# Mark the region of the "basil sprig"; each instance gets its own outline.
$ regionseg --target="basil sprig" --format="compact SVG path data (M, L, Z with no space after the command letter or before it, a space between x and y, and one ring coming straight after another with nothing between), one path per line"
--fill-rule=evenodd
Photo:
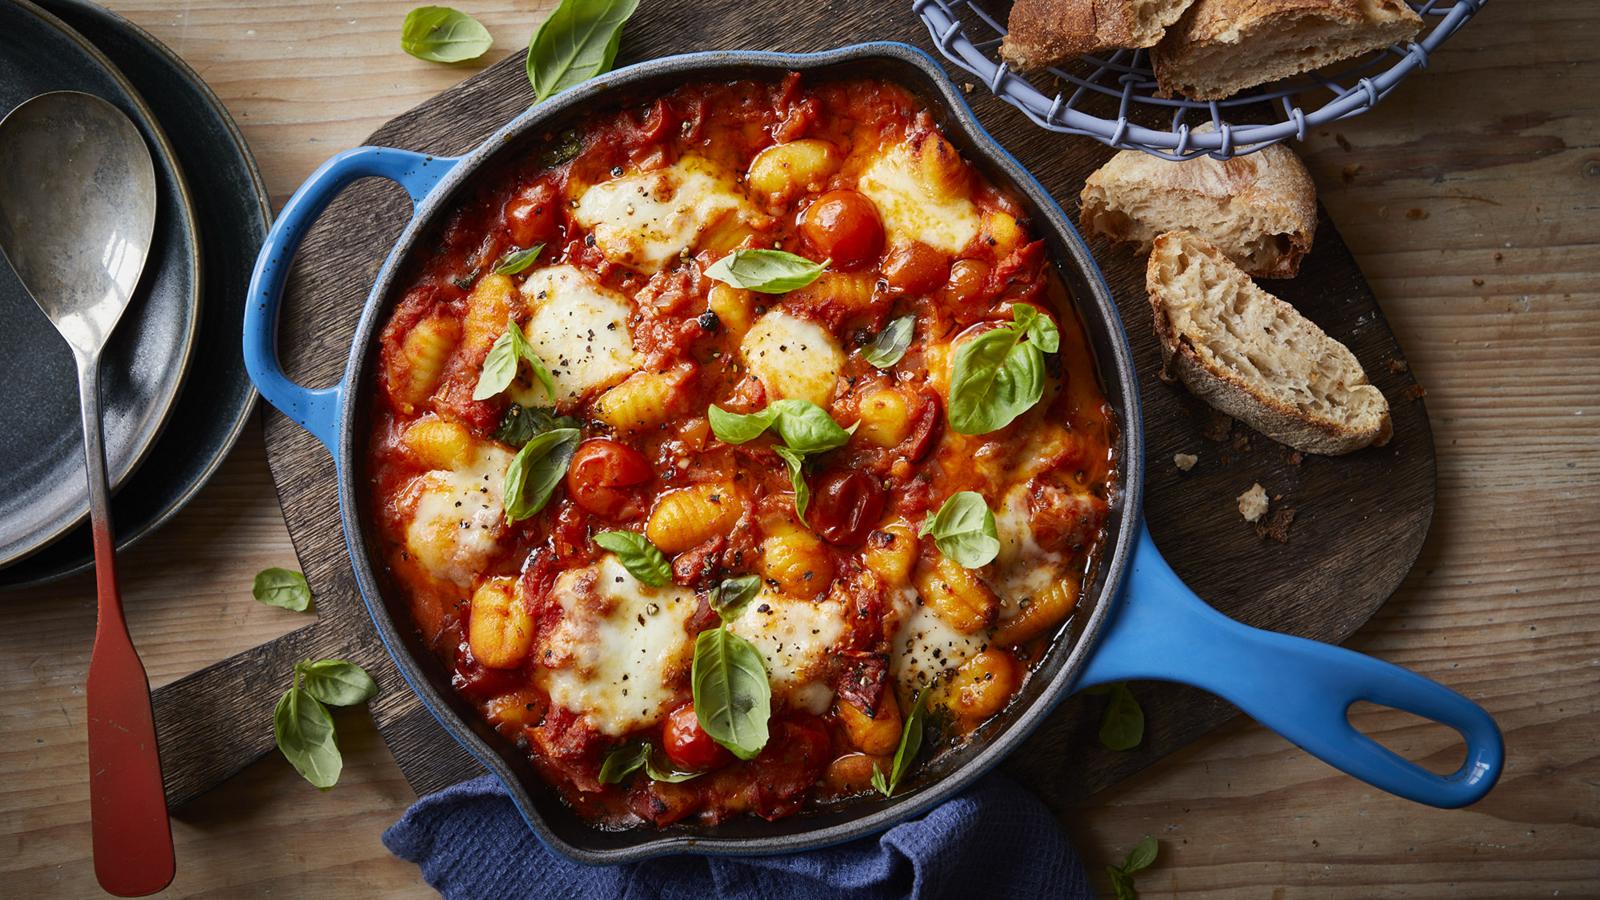
M551 402L555 402L556 392L551 372L527 340L522 327L512 318L507 321L506 331L493 343L483 365L471 399L480 401L494 397L510 386L517 376L521 362L526 362L545 389Z
M454 63L477 59L492 47L492 37L485 27L470 15L448 7L424 6L412 10L405 18L400 41L403 50L412 56L431 62Z
M342 660L327 659L316 661L302 661L294 666L292 686L281 696L275 708L273 724L275 740L280 752L307 781L321 790L328 790L336 784L342 770L342 756L337 745L333 719L325 704L344 706L366 702L376 694L377 685L359 666Z
M605 531L594 536L594 542L599 546L614 553L627 571L644 584L656 587L661 587L671 583L671 567L663 553L641 534L627 531Z
M738 618L745 607L760 592L761 580L756 574L723 579L712 592L709 602L711 609L716 612L724 622L730 622Z
M274 567L263 570L255 576L252 587L252 593L255 599L264 604L301 612L308 610L311 600L311 592L303 573L282 568Z
M808 510L810 493L808 484L805 479L805 455L782 445L775 445L772 449L785 464L789 474L797 516L804 522Z
M580 424L577 419L567 416L555 416L551 410L511 403L503 415L494 434L495 439L511 446L520 447L537 435L556 428L578 428Z
M506 472L503 488L503 504L508 524L532 517L542 510L564 476L580 438L580 431L575 428L556 428L538 435L528 441L512 460Z
M1084 693L1092 695L1108 695L1109 701L1104 711L1098 735L1100 743L1108 749L1119 751L1132 750L1143 740L1145 721L1142 708L1125 682L1118 682L1107 685L1099 685L1085 689Z
M742 444L755 439L771 428L783 442L772 448L788 468L798 516L804 521L809 502L809 490L803 475L807 457L838 448L848 441L856 426L847 429L839 426L825 410L810 401L790 398L777 401L758 412L747 414L730 413L713 404L708 410L708 421L716 437L729 444Z
M995 517L982 496L974 491L962 491L948 497L936 514L925 521L918 536L933 536L936 546L943 555L967 569L980 568L996 558L1000 548Z
M705 270L707 276L735 287L770 294L782 294L807 286L818 278L829 262L817 263L785 251L769 249L739 249L724 257Z
M1121 865L1107 865L1108 872L1116 900L1138 900L1138 894L1134 884L1134 874L1147 868L1156 860L1159 847L1158 842L1151 835L1146 835L1130 852Z
M610 70L618 52L623 26L638 6L638 0L563 0L530 39L525 65L527 76L539 101Z
M611 750L603 760L598 779L603 784L619 783L629 775L642 768L651 780L660 782L679 783L698 777L704 773L700 771L679 770L668 761L657 759L661 755L648 741L631 741Z
M925 686L918 694L904 721L901 739L895 754L887 778L875 762L871 784L886 797L891 797L920 752L924 729L923 723L931 686Z
M1002 428L1033 407L1042 397L1045 378L1044 354L1059 351L1059 333L1053 321L1030 305L1018 303L1012 306L1013 323L990 330L963 343L956 352L950 385L947 417L952 428L959 433L972 435L985 434Z
M696 716L701 727L711 738L741 759L753 759L769 740L768 722L771 712L771 690L761 654L752 644L723 626L701 632L696 639L691 672L692 693Z
M915 323L915 315L905 315L892 320L884 329L877 334L864 352L864 357L868 363L879 369L889 369L901 360L909 348L914 337Z
M537 259L545 245L541 243L527 248L520 249L509 252L502 256L492 271L495 275L512 275L519 274L531 266Z

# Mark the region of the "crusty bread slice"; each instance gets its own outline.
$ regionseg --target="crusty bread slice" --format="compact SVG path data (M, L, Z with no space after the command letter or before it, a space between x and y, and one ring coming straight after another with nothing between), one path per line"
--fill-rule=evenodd
M1283 301L1256 286L1242 270L1202 238L1188 231L1163 234L1155 240L1147 271L1147 287L1164 361L1164 375L1181 379L1188 389L1217 409L1248 424L1266 436L1307 453L1335 455L1386 442L1391 434L1389 407L1381 392L1369 383L1355 355Z
M1315 69L1413 38L1421 28L1421 18L1402 0L1197 0L1180 21L1169 30L1151 54L1160 91L1199 100L1224 99L1244 89Z
M1056 65L1081 55L1121 48L1147 48L1158 43L1168 27L1177 21L1194 0L1017 0L1009 13L1008 33L1001 46L1001 56L1015 68L1033 70Z
M1292 278L1312 244L1317 223L1316 191L1312 178L1293 151L1280 144L1249 154L1220 161L1204 156L1181 162L1167 161L1139 151L1122 151L1089 176L1081 193L1080 224L1085 231L1136 245L1137 252L1148 253L1157 234L1187 229L1205 238L1253 277Z

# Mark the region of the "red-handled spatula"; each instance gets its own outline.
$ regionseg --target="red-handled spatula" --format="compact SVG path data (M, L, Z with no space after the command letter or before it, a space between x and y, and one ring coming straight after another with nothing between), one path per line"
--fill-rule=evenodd
M117 584L98 388L100 352L132 296L145 263L155 223L157 193L153 163L143 137L124 113L103 99L76 92L54 92L29 99L0 121L0 249L36 302L72 348L78 371L98 593L98 623L87 683L87 715L94 864L100 886L117 896L140 896L161 890L172 881L175 864L146 674L127 631Z

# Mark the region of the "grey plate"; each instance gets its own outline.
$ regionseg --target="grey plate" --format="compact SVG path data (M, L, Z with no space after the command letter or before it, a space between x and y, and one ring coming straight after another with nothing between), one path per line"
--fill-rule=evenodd
M205 277L191 377L185 381L166 428L138 472L130 478L113 500L119 548L132 544L171 518L207 483L235 443L254 406L256 394L243 365L240 330L251 265L267 231L271 210L256 164L230 115L198 75L158 40L125 19L85 0L41 0L40 5L78 32L109 57L143 96L169 135L192 190L194 214L205 237L201 247ZM80 528L28 559L0 571L0 589L41 582L86 570L93 564L87 527Z
M159 436L179 393L196 333L201 280L198 233L181 171L167 139L137 92L97 50L53 17L23 0L0 4L0 115L40 92L79 90L107 99L132 118L150 145L158 181L158 214L151 252L137 292L108 344L102 362L102 399L110 479L114 490L137 468ZM88 507L74 363L71 354L8 265L0 264L0 383L7 387L0 397L0 563L5 566L39 550L86 518Z

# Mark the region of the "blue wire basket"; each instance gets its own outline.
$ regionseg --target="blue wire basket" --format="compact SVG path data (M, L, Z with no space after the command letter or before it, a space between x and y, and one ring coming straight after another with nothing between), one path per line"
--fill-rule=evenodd
M1137 149L1172 161L1207 155L1220 159L1247 154L1291 138L1303 140L1310 129L1365 113L1391 92L1410 73L1426 66L1431 54L1483 7L1487 0L1406 0L1424 18L1424 30L1417 41L1394 45L1332 68L1271 84L1219 101L1196 101L1156 96L1157 86L1147 50L1118 50L1108 57L1086 56L1031 78L1013 71L997 55L1006 29L1002 20L975 0L914 0L913 9L923 20L943 56L984 83L997 97L1019 108L1038 125L1051 131L1089 136L1118 149ZM1212 123L1212 131L1195 131L1204 122Z

